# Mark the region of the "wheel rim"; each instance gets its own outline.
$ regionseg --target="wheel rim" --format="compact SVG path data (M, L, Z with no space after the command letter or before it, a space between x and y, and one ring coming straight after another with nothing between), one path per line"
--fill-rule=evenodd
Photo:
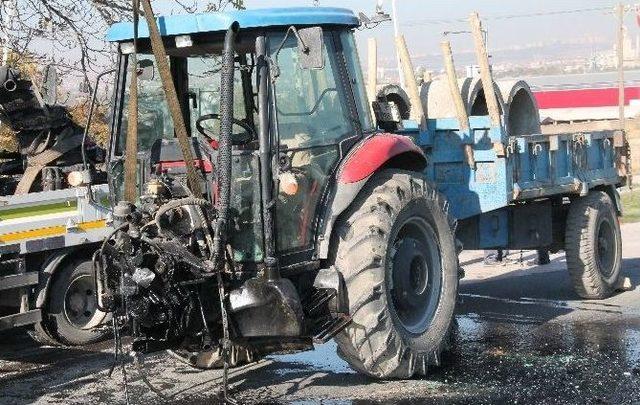
M395 239L390 262L391 272L391 279L390 292L393 311L404 328L411 333L420 334L427 330L435 313L439 299L442 281L440 252L435 233L432 228L423 218L413 217L403 224Z
M64 314L69 323L80 329L89 329L93 327L97 324L97 318L103 317L103 314L97 310L97 303L95 291L95 285L93 277L86 275L81 275L71 281L65 293L64 306Z
M595 250L599 269L601 273L605 278L609 277L613 274L615 267L617 243L613 225L608 218L603 218L598 225L595 243Z

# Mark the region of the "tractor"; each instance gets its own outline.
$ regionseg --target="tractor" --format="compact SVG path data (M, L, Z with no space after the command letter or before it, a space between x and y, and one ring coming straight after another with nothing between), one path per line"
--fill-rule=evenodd
M136 353L168 350L192 366L204 368L236 366L270 354L313 349L313 344L336 340L339 355L356 371L375 378L407 378L424 375L441 363L441 354L449 346L461 270L457 257L464 241L472 250L488 247L554 247L551 226L565 226L570 196L590 190L591 183L531 192L522 175L518 194L511 192L513 171L490 169L512 164L518 156L501 154L493 145L503 142L524 155L531 149L520 149L485 117L471 117L479 173L470 178L455 120L428 121L426 127L402 120L391 102L368 100L354 36L360 22L350 10L331 8L266 9L155 18L148 0L141 0L146 21L116 24L107 35L118 46L118 66L108 164L114 230L94 258L99 309L112 313L116 338L128 327ZM583 208L597 199L606 230L615 242L605 255L612 278L619 274L619 227L612 195L605 188L578 203ZM522 224L512 214L523 209L523 218L535 217L521 238L501 238ZM605 168L606 180L592 185L622 182L616 171ZM614 148L608 133L605 147ZM525 142L546 142L538 137Z

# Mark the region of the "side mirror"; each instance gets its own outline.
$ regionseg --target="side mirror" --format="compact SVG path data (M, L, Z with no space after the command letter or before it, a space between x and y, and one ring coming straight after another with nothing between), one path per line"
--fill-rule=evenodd
M272 79L274 82L280 75L280 69L278 61L278 56L285 45L290 34L293 33L297 40L297 45L299 53L299 64L301 69L310 70L320 70L324 68L324 39L322 27L311 27L298 30L295 26L290 26L278 48L273 53L273 58L270 63Z
M299 62L302 69L315 70L320 70L324 68L324 40L323 29L320 27L312 27L298 30L296 35L298 40L298 48L300 55Z
M155 79L155 66L153 61L149 59L143 59L138 62L137 74L138 72L138 79L142 81L149 81Z

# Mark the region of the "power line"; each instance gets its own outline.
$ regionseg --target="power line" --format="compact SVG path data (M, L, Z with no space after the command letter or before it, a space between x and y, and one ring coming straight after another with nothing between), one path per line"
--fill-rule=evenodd
M593 8L588 8L540 12L517 14L512 14L487 16L483 16L483 20L504 20L550 16L599 12L613 12L613 7L595 7ZM402 24L406 27L426 25L438 25L458 23L467 23L469 18L459 18L455 19L426 19L410 20Z

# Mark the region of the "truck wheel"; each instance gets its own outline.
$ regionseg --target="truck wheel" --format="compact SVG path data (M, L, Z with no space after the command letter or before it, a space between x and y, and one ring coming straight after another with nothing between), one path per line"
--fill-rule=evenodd
M621 275L621 252L622 248L620 226L615 207L613 202L607 193L600 191L593 191L586 196L572 202L569 210L566 227L565 244L567 265L575 291L579 296L585 299L603 299L609 297L614 291Z
M430 365L439 365L441 352L449 343L449 335L455 308L458 285L458 258L452 229L454 224L447 216L444 199L419 174L394 170L387 170L377 174L368 183L356 199L338 227L336 237L337 248L335 262L345 279L352 323L335 338L338 345L338 354L357 371L378 378L409 378L415 375L425 375Z
M106 314L97 309L94 274L91 260L79 260L67 263L55 273L49 292L48 305L45 305L43 316L46 330L61 344L73 346L90 344L102 340L109 335L109 328L96 328L106 319Z
M46 346L59 346L60 344L51 334L46 328L45 324L41 322L34 324L34 328L27 331L29 335L33 340L41 345Z

